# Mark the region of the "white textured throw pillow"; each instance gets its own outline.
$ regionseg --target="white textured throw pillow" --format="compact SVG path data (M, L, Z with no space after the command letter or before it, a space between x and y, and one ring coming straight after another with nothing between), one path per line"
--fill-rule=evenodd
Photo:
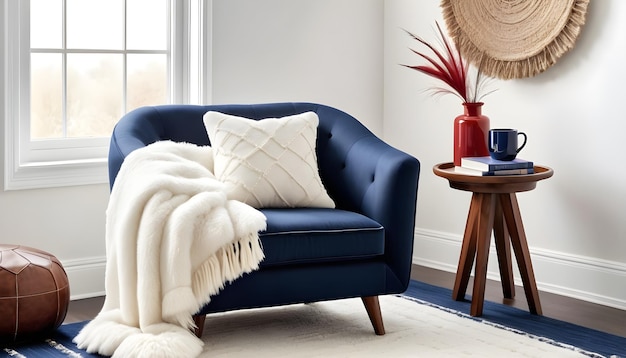
M227 184L229 198L239 200L256 208L271 207L321 207L334 208L335 204L328 195L321 181L318 170L315 148L319 118L313 111L281 118L270 118L254 120L211 111L205 114L203 119L213 148L214 162L214 174L221 181Z

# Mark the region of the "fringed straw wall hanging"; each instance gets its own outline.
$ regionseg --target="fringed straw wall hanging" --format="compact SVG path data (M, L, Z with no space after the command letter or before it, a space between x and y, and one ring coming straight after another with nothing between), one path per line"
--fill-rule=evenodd
M442 0L441 5L448 30L464 57L481 69L483 73L489 76L504 79L531 77L544 71L555 63L557 59L572 48L584 23L589 0Z

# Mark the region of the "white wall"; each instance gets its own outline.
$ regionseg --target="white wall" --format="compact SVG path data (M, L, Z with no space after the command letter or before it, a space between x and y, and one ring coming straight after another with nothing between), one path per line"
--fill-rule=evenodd
M626 169L622 164L626 123L623 109L624 83L626 79L626 43L623 39L626 28L622 18L626 11L626 1L607 0L590 3L586 23L575 47L551 68L534 78L492 82L491 86L499 90L484 99L483 113L490 117L492 127L512 127L526 132L530 140L520 156L554 168L554 177L538 184L535 191L517 194L519 201L539 288L626 309L626 186L623 179ZM435 19L444 25L438 1L385 0L385 139L421 159L423 167L419 190L415 262L455 272L461 238L469 204L470 194L450 189L447 182L431 173L433 164L452 160L452 120L462 112L461 101L452 96L437 99L422 91L437 83L423 75L397 65L419 63L418 59L407 49L416 45L402 32L403 28L429 39L435 40L433 29ZM491 265L491 276L497 278L497 266Z
M104 290L105 243L104 238L105 212L109 195L108 185L91 185L50 189L9 191L0 191L0 226L2 233L1 244L18 244L38 248L52 253L62 261L70 280L70 288L72 299L102 294Z
M376 0L213 0L213 103L304 101L324 103L341 109L357 117L371 130L382 135L383 56L382 52L383 34L383 0Z

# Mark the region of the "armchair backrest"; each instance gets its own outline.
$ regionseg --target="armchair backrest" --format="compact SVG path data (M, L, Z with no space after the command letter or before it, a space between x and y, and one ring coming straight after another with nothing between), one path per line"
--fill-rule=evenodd
M344 200L344 196L351 196L346 190L352 187L359 187L358 180L366 174L367 157L357 166L347 166L348 157L353 154L355 144L361 141L379 140L356 119L344 112L324 105L309 103L277 103L272 104L236 105L210 105L206 106L186 105L168 105L139 108L126 114L117 124L112 135L109 157L109 176L111 189L113 186L119 169L125 157L134 150L160 140L171 140L177 142L187 142L199 145L211 145L202 120L203 115L210 110L257 120L272 117L282 117L309 111L317 112L319 119L317 146L317 153L320 175L329 193L340 207L345 207L356 198ZM371 184L368 177L361 186ZM349 207L352 211L358 208Z

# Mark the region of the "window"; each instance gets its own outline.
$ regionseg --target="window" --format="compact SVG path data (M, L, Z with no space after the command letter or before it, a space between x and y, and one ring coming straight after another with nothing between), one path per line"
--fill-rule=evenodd
M115 124L125 112L144 105L171 103L205 103L204 89L207 82L205 63L207 18L209 7L201 0L4 0L5 36L4 40L5 80L5 189L15 189L99 183L107 182L106 159L110 134Z

